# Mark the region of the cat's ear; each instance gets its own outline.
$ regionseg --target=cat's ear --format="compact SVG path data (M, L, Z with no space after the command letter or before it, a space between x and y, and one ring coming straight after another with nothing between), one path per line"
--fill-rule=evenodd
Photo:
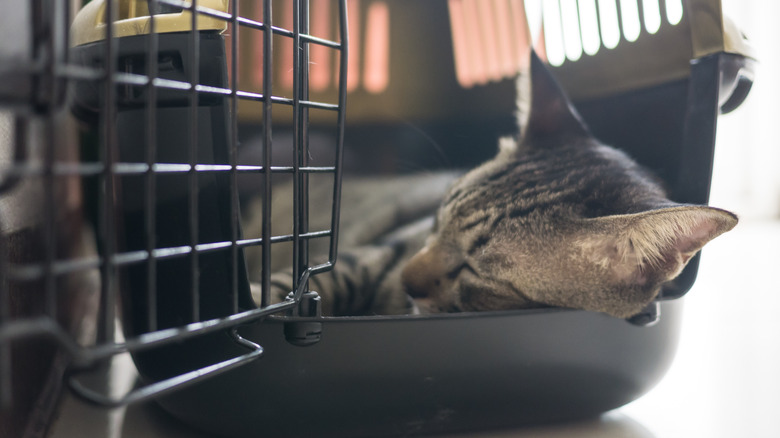
M578 113L574 108L566 95L542 60L532 50L531 54L530 75L525 71L517 81L518 91L518 121L520 125L520 137L523 143L533 145L555 142L563 137L580 136L590 137L589 130Z
M687 263L706 243L735 226L738 220L734 214L715 208L700 206L676 206L635 214L610 216L588 220L589 232L575 243L582 251L583 256L607 271L619 283L642 285L663 283L676 277Z

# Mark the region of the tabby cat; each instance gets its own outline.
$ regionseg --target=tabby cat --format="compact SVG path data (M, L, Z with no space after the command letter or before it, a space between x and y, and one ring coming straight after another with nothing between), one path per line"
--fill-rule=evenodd
M716 208L678 204L669 200L654 177L622 152L596 141L542 62L533 54L529 75L520 76L520 128L517 136L500 140L498 156L463 175L441 173L344 181L339 261L332 272L313 277L309 285L323 297L323 313L333 315L392 314L498 310L553 306L590 310L624 318L634 315L655 299L663 284L675 278L705 243L736 226L736 215ZM291 288L291 274L278 264L272 277L273 298L280 301ZM290 216L291 196L274 196L273 212ZM330 187L314 184L310 196L313 202L328 200ZM246 252L249 267L259 266L259 247ZM247 216L245 228L260 229L260 214ZM328 229L328 218L312 218L311 229ZM313 241L311 250L325 252ZM259 303L256 282L252 292ZM275 254L272 260L290 260ZM261 211L257 203L249 212Z

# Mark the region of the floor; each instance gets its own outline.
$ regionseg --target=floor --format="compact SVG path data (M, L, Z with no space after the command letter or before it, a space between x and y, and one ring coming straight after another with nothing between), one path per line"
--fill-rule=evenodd
M697 283L685 298L685 320L678 353L672 367L659 385L641 399L592 421L515 430L457 435L461 438L588 437L672 438L677 437L777 437L780 426L780 292L780 223L744 220L735 230L717 239L707 247L703 255ZM123 438L208 438L203 434L192 430L172 419L152 404L143 404L109 411L92 408L68 398L49 438L92 437ZM132 378L115 379L114 391L119 394L132 384ZM125 359L119 359L116 365L127 377L133 365Z

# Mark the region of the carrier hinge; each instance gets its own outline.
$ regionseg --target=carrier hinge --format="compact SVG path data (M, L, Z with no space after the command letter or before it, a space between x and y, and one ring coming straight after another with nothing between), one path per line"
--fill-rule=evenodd
M297 346L309 346L319 342L322 334L322 324L319 320L321 313L321 297L315 292L311 291L303 294L299 303L296 317L306 318L305 319L286 322L284 325L284 332L286 340L290 343Z

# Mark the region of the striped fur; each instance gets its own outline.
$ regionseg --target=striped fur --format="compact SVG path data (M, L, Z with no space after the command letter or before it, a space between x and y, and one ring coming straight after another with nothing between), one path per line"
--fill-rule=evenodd
M602 312L624 318L637 313L656 297L662 285L677 276L688 261L705 243L736 226L737 218L729 212L708 207L674 204L654 177L624 154L595 140L542 64L533 57L530 112L522 115L518 137L501 139L497 157L459 177L449 172L378 180L345 180L342 213L341 255L334 271L311 280L312 288L322 295L326 314L349 315L496 310L548 306L560 306ZM279 301L290 289L291 275L276 265L273 280L273 295ZM258 250L249 250L246 255L251 272L258 273ZM250 215L244 229L259 229L259 214ZM311 199L330 199L315 186ZM292 210L275 204L273 211L288 214ZM275 199L291 199L291 195L275 195ZM314 254L324 252L313 243Z
M352 315L403 314L416 312L413 304L401 286L400 275L404 262L423 247L425 239L430 232L433 216L447 188L458 176L452 172L399 177L365 178L347 178L343 185L340 241L338 262L333 270L310 278L310 288L322 295L323 313L327 315ZM272 302L279 302L291 291L293 282L290 268L292 260L292 245L288 243L272 244ZM312 184L310 188L310 230L329 229L332 187L326 184ZM272 232L277 235L291 232L290 218L292 214L292 184L285 183L275 187L272 208ZM260 303L261 251L260 246L247 248L245 255L255 302ZM249 203L245 211L243 225L245 238L259 237L262 221L262 201L257 199ZM327 261L328 239L315 239L310 242L310 260L313 265Z

